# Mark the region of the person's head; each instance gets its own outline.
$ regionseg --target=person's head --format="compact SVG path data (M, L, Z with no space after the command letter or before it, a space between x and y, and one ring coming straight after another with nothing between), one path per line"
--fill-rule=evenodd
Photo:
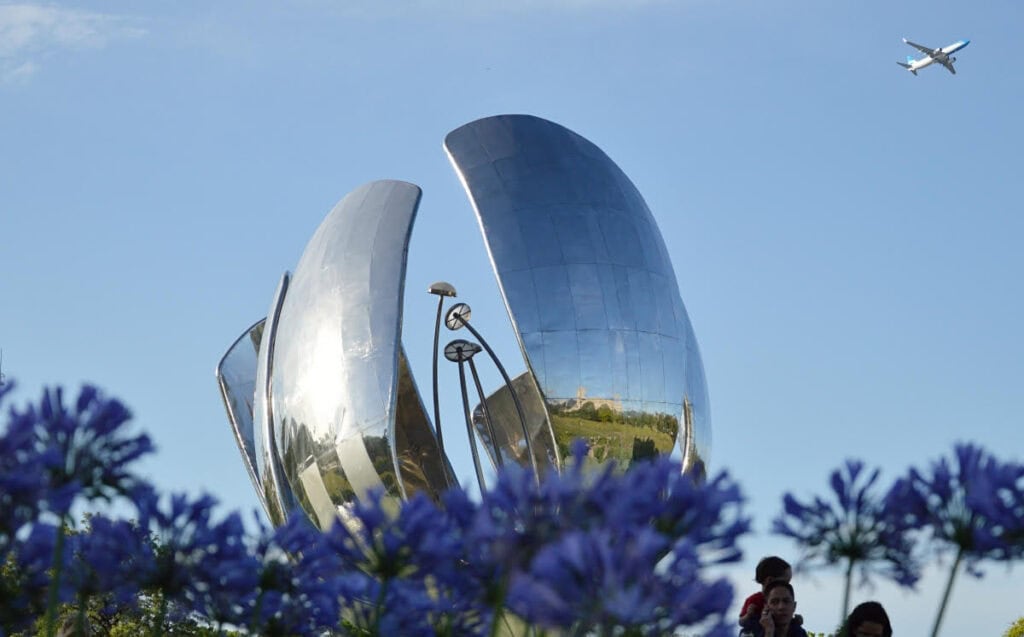
M792 576L792 570L790 564L782 558L775 556L769 556L760 560L755 569L755 581L762 585L763 592L767 592L767 585L775 581L789 582Z
M875 601L869 601L860 604L852 611L838 633L844 637L892 637L892 627L888 616L882 605Z
M776 625L784 625L789 624L793 617L796 607L795 593L792 586L788 581L776 580L767 585L765 591L765 611L770 613Z

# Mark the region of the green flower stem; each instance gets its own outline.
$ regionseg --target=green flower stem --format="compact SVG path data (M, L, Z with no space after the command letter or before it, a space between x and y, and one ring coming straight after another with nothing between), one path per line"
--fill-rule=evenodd
M381 586L375 606L374 619L370 634L376 636L380 635L380 631L379 629L384 610L385 601L390 578L386 578L381 584Z
M88 603L88 597L80 595L79 600L76 622L76 635L86 635L86 623Z
M56 537L52 567L52 579L49 587L46 614L46 637L54 637L56 632L57 610L59 599L59 584L62 572L63 559L62 559L66 536L66 520L62 518Z
M962 547L958 552L955 560L951 568L943 596L936 618L932 633L932 637L937 637L939 633L939 629L942 621L951 592L953 583L964 553Z
M843 599L842 610L839 625L842 625L846 620L849 610L849 603L851 588L852 577L855 561L854 559L849 558L845 576L844 594Z
M499 634L499 626L504 617L504 608L507 591L507 578L500 583L497 591L496 600L494 607L494 612L492 616L491 627L489 633L490 637L497 637Z

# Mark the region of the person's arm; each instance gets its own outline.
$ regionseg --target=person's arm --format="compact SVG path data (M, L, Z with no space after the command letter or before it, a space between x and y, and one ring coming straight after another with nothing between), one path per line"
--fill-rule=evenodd
M760 609L755 605L751 604L746 607L746 613L740 615L739 622L738 622L741 627L751 627L757 623L758 614Z

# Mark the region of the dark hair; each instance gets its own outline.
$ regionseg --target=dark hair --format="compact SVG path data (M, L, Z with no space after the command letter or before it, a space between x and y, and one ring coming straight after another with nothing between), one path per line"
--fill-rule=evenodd
M755 582L763 584L768 577L779 577L787 570L792 570L790 564L780 557L774 556L768 556L760 560L756 566L755 575Z
M789 591L795 601L795 593L791 583L779 580L776 580L768 584L764 592L766 601L773 589L782 587Z
M837 637L850 637L864 622L874 622L883 625L883 637L892 637L892 627L888 616L882 605L876 601L868 601L857 605L836 633Z

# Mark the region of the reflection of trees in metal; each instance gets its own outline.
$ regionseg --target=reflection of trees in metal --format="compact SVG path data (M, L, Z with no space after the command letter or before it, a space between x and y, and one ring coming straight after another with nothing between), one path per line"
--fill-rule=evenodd
M453 474L445 456L431 432L431 426L415 385L404 349L400 353L398 390L395 421L395 440L396 460L402 480L408 490L436 495L455 479L449 477Z
M678 419L669 414L657 413L614 411L608 403L595 407L594 402L588 401L578 404L574 401L555 405L548 404L558 446L566 454L573 439L581 438L587 441L590 448L588 458L597 462L615 461L623 470L632 462L659 454L672 452L676 434L679 429Z
M527 369L513 380L465 315L448 316L448 328L468 327L502 373L506 383L485 398L471 360L471 372L480 401L474 410L465 405L470 438L476 434L492 463L534 464L538 474L558 466L574 437L587 438L594 463L614 460L621 465L668 452L702 470L711 442L706 384L700 356L661 234L641 195L617 166L596 146L561 126L530 116L500 116L469 123L447 135L445 146L474 206ZM322 528L346 513L346 506L371 489L382 488L389 497L404 498L419 491L437 496L456 476L444 453L434 373L434 426L418 392L401 344L402 309L408 244L420 196L420 188L400 181L377 181L354 190L333 209L312 237L292 277L284 275L266 320L240 336L218 366L218 381L241 452L272 522L279 524L288 512L300 507ZM438 298L438 328L445 298L455 296L455 287L440 281L429 288Z

